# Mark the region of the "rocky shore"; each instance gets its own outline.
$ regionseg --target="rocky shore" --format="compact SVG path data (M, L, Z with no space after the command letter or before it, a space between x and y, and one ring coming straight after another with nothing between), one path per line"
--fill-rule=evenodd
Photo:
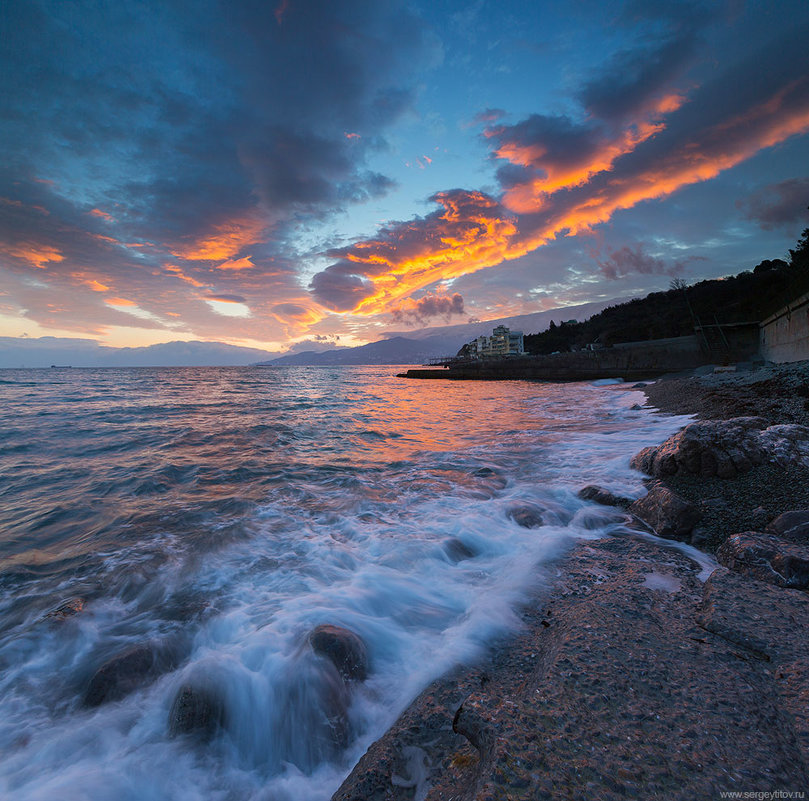
M491 801L505 799L718 799L721 793L800 793L809 791L809 511L809 417L809 363L746 372L679 377L644 387L649 401L663 412L698 415L698 419L658 448L644 449L632 463L649 474L649 494L627 508L627 528L619 535L577 544L522 613L523 628L516 637L498 644L478 666L458 668L426 689L381 739L372 745L334 796L334 801ZM628 505L591 489L586 496L608 504ZM678 539L715 553L718 560L682 545ZM673 539L670 543L643 533L650 528Z

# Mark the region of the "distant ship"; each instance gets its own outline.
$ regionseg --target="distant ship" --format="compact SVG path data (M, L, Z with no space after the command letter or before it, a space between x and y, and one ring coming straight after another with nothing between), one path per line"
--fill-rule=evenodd
M52 364L50 369L72 369L72 365L58 365Z

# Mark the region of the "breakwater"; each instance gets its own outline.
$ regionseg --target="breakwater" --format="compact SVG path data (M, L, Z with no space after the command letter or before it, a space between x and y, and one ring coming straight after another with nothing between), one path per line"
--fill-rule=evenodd
M670 372L692 369L706 363L706 358L699 350L681 351L664 351L650 347L636 350L614 349L557 354L544 356L529 356L459 362L442 369L414 368L400 374L400 377L424 379L483 380L585 381L603 378L622 378L626 380L637 380L659 376Z

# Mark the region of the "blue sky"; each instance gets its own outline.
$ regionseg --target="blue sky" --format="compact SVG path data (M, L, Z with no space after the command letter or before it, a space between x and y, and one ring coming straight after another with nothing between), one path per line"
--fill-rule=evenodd
M694 281L749 269L763 259L782 257L809 221L809 11L805 3L541 2L248 1L116 2L9 0L2 14L2 165L0 169L0 335L89 337L111 345L141 345L180 339L217 340L278 350L294 342L357 344L410 328L497 317L666 288L674 276Z

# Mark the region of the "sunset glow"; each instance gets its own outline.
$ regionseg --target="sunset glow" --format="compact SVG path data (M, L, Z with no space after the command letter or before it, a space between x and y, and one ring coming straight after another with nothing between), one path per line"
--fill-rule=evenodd
M59 336L112 330L123 309L139 315L133 336L169 341L181 325L185 336L269 344L339 336L362 343L408 327L490 318L502 307L518 312L661 289L672 265L687 264L686 280L729 274L781 255L808 221L809 61L805 46L809 12L799 3L775 16L749 6L732 12L717 5L638 9L593 4L571 16L548 4L461 4L449 14L423 3L358 3L356 8L280 0L262 11L240 2L226 18L214 6L201 13L211 37L192 35L182 17L151 15L124 24L113 15L66 19L66 7L42 0L49 11L36 26L19 11L19 42L40 73L23 71L13 58L4 74L21 76L5 91L16 120L53 119L51 127L18 122L0 192L0 286L15 331L49 329ZM126 55L157 39L176 44L162 50L161 65L142 65L143 83L117 82L133 70ZM601 253L652 253L656 270L638 270L641 259L604 273ZM111 43L91 66L84 49L68 46L75 37ZM179 42L198 42L192 61L209 82L190 77ZM43 28L74 32L54 50ZM75 90L89 74L103 76L87 83L87 102Z

